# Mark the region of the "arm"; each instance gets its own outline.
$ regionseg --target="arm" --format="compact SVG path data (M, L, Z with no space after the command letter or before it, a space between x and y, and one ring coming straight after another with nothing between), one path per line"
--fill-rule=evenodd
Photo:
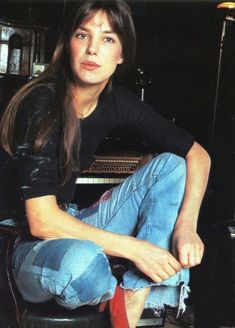
M196 231L197 227L197 221L201 204L207 185L210 168L210 159L207 153L199 144L195 142L189 151L186 156L186 166L187 168L186 185L185 193L182 206L177 219L173 236L173 252L183 267L191 267L200 263L203 255L204 247L202 242Z
M210 167L210 159L206 151L197 143L191 135L182 129L172 124L160 115L150 106L142 102L133 95L122 89L116 92L115 104L117 103L120 120L120 124L126 126L130 132L134 130L136 136L140 136L150 148L155 152L171 152L185 158L187 167L187 177L185 194L181 210L178 217L173 236L173 253L179 261L183 267L190 267L200 263L203 253L203 245L196 231L198 215L207 184Z
M74 238L91 241L101 246L106 254L113 256L122 257L130 260L144 273L150 277L154 281L159 282L172 276L177 272L181 270L181 266L174 256L167 251L159 247L153 245L145 241L139 240L133 237L110 232L92 226L76 219L59 208L56 202L55 196L46 196L29 199L25 201L27 216L31 234L36 237L43 239Z
M56 196L51 195L40 197L32 198L25 201L26 211L31 234L36 237L43 239L73 238L84 240L89 240L94 242L101 246L107 254L115 256L126 257L126 252L125 252L129 238L132 239L131 237L112 233L104 230L102 230L78 220L59 208L56 201Z

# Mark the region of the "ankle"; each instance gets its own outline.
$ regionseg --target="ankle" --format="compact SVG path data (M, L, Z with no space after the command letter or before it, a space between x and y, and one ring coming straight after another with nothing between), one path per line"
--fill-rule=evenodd
M150 290L149 288L146 288L136 291L129 290L125 290L124 295L125 305L127 317L129 324L130 328L134 328L136 327L138 323L144 308L145 302Z

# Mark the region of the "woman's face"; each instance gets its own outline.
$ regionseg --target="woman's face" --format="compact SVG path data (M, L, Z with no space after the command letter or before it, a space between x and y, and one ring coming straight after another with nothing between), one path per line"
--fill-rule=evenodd
M109 79L114 72L118 64L123 63L122 52L122 46L119 37L112 29L106 13L102 11L98 11L91 19L81 24L73 34L70 43L70 58L72 70L77 83L83 85L106 85Z

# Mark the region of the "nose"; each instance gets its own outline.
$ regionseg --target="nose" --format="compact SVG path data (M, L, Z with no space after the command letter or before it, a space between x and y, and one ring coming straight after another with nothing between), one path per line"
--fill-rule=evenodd
M97 55L98 51L98 41L93 39L91 39L87 47L87 51L86 51L88 55Z

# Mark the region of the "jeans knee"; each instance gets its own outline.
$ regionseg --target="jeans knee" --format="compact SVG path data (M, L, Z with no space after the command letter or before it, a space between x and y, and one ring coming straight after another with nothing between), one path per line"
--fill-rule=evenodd
M164 172L165 171L168 173L174 173L174 175L184 178L186 177L186 162L184 158L179 156L175 154L166 152L167 153L163 153L157 156L156 159L163 161L164 165L162 167Z
M173 164L178 171L183 175L186 175L186 160L184 158L174 154L170 154L170 159L173 163Z
M103 296L109 292L111 287L111 283L113 279L111 271L106 257L102 254L97 254L96 256L84 272L76 279L71 282L71 286L76 293L81 303L98 303Z
M58 283L63 282L63 289L61 297L66 301L72 298L76 298L78 304L87 304L96 301L96 304L109 290L114 278L113 278L107 257L99 246L89 241L77 241L77 245L73 245L68 251L62 263L60 272L58 276Z

